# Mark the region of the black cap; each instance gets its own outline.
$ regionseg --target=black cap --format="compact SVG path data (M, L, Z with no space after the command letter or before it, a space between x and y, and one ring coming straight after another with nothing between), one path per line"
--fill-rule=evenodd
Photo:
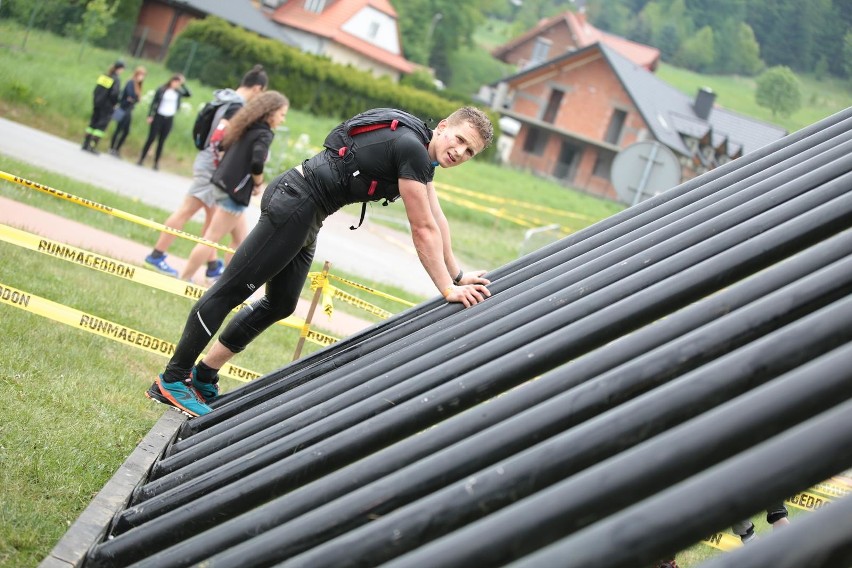
M124 61L120 59L119 59L115 61L114 66L116 68L124 68L126 67Z

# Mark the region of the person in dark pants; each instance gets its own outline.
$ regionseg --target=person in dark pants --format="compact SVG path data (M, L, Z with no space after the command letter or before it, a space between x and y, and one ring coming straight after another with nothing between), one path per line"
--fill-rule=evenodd
M104 131L108 125L115 107L119 100L121 91L119 75L125 67L124 61L118 60L109 68L105 74L99 76L93 93L93 110L82 146L82 150L97 154L96 146L98 142L104 135Z
M264 167L276 129L283 121L289 107L288 98L276 91L268 91L258 95L233 117L221 143L224 157L210 179L214 186L212 193L216 204L210 222L202 235L204 239L217 242L236 228L249 204L252 196L259 194L262 190L264 178ZM192 249L180 279L191 282L197 269L210 257L210 246L199 244ZM238 247L242 240L232 243L232 247Z
M391 109L375 110L361 115L395 117L382 123L387 127L365 130L353 137L346 121L331 131L323 151L270 181L260 201L261 218L232 258L221 277L192 308L173 357L146 394L151 399L169 403L193 417L211 412L209 404L218 396L218 370L270 325L294 312L315 252L317 236L325 218L346 204L401 197L411 227L412 239L422 265L445 300L470 306L485 300L490 294L483 271L463 272L452 250L449 224L443 213L433 183L436 165L445 168L461 165L483 150L493 139L493 127L487 115L473 107L463 107L439 122L434 131L410 114ZM230 312L264 284L266 295L234 316L202 361L195 362Z
M164 144L172 128L174 117L180 107L181 97L191 97L190 92L184 83L185 79L182 74L174 74L168 82L157 89L149 109L147 121L150 126L149 133L137 164L142 166L153 141L157 139L157 146L155 152L153 168L157 171Z
M119 158L120 149L129 133L130 129L133 109L141 97L143 81L147 73L145 67L139 66L134 71L133 75L123 89L118 108L116 108L112 118L116 121L116 127L111 139L109 154Z

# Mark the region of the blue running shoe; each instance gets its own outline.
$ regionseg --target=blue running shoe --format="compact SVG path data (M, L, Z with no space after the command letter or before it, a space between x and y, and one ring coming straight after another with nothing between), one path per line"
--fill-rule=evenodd
M199 400L195 393L196 392L183 381L175 382L164 382L162 374L158 375L156 384L160 393L167 401L167 403L173 406L192 417L204 415L212 411L212 409L204 403Z
M178 271L170 266L165 260L167 256L166 254L159 258L155 258L151 255L149 255L145 258L145 262L153 267L157 270L163 273L174 277L178 277Z
M217 258L215 262L216 263L214 268L207 268L205 274L207 278L214 279L219 278L222 274L224 270L224 262L220 259Z
M219 397L218 374L212 383L207 383L200 381L197 377L197 370L194 365L191 371L191 384L199 399L203 402L208 405Z

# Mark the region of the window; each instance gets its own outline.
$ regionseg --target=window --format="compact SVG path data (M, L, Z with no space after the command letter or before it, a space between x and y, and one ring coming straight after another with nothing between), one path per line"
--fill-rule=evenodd
M551 93L545 112L542 119L545 122L554 123L562 101L564 93L563 91L554 89Z
M523 148L525 152L539 156L543 154L547 141L547 134L543 130L532 127L528 127L526 136Z
M306 11L315 13L319 14L325 9L326 0L306 0L304 5Z
M375 39L378 33L379 29L379 23L374 21L369 23L368 30L368 37L372 39Z
M614 153L604 150L599 150L596 159L593 171L593 175L610 181L612 164L614 158Z
M627 113L624 110L614 109L605 137L605 141L612 144L618 144L620 139L626 118Z
M549 39L538 37L535 41L531 58L529 65L536 65L547 60L549 52L552 43Z

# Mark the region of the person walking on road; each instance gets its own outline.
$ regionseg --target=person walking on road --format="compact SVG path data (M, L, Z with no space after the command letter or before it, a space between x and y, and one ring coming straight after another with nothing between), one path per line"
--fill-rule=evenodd
M466 163L493 141L493 126L485 113L473 107L462 107L438 123L434 131L408 113L392 109L373 109L339 125L327 137L324 150L270 181L262 196L260 220L237 251L219 280L199 300L191 310L173 356L146 394L151 399L169 404L194 417L212 412L210 405L218 396L218 370L270 325L294 312L314 255L318 233L325 218L347 204L401 197L411 228L412 239L420 261L435 286L448 302L456 302L468 307L483 301L490 295L483 271L463 272L452 251L450 228L432 183L436 167L450 168ZM265 284L265 295L236 314L201 361L195 363L231 311ZM360 119L370 122L371 117L382 117L382 127L360 127L356 137L349 127Z
M222 89L214 92L214 101L219 107L214 118L203 149L199 151L193 164L193 180L182 203L164 222L166 226L176 229L181 229L199 210L204 209L204 221L202 233L206 231L212 217L214 206L212 177L218 165L218 157L215 147L222 139L230 120L244 105L266 89L268 85L268 76L261 65L256 65L247 72L236 89ZM145 259L145 263L166 274L177 277L179 272L167 263L166 253L176 237L171 233L161 232L151 252ZM224 268L224 264L218 257L215 249L210 249L207 265L206 277L210 279L219 278ZM245 238L247 229L244 218L235 227L236 232L242 231L240 241Z
M207 240L216 242L236 228L250 202L251 197L261 192L264 179L264 165L268 157L275 130L283 121L289 107L289 100L279 92L267 91L257 96L232 118L221 145L225 155L211 180L216 186L212 191L216 205L209 225L203 236ZM181 278L190 282L197 270L209 255L209 246L199 243L192 250ZM238 231L231 246L238 247L246 235Z
M116 157L120 157L120 149L129 133L130 129L133 109L140 99L142 91L143 81L147 74L145 67L140 66L135 69L130 81L128 81L123 90L118 106L115 110L112 117L116 123L116 127L111 138L109 153Z
M172 127L174 118L180 107L181 97L191 97L191 93L184 83L185 81L183 74L175 74L167 82L156 90L148 114L147 121L149 125L149 133L137 164L142 166L154 139L158 140L154 158L153 169L158 170L159 162L165 142L168 137Z
M81 149L97 155L96 145L103 136L111 118L115 107L119 100L121 89L119 76L125 67L124 61L116 60L106 72L98 77L93 93L93 110Z

